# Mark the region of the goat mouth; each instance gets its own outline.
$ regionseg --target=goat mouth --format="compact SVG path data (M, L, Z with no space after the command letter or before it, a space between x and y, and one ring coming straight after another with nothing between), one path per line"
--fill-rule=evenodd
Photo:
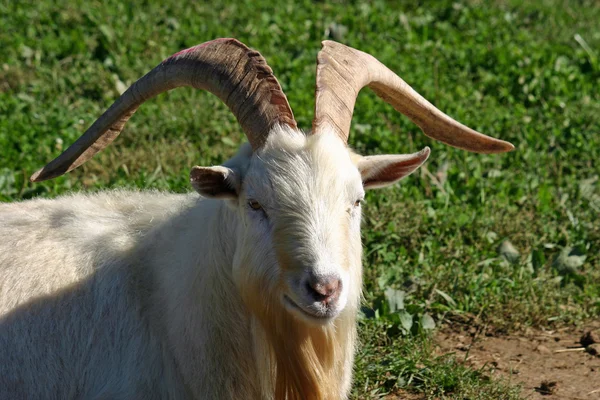
M283 295L284 303L290 308L301 313L301 315L310 320L315 320L321 322L326 322L332 319L332 315L328 315L329 312L322 314L313 313L308 311L299 305L286 295Z

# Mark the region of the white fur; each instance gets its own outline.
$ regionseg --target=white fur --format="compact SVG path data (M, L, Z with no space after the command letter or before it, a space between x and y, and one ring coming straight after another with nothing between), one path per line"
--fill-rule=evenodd
M179 195L154 192L113 191L88 195L81 194L0 205L0 399L46 398L123 399L273 399L278 365L272 338L298 326L318 353L327 385L318 397L346 399L350 388L355 335L355 319L361 288L360 206L354 205L364 194L356 163L341 140L330 134L309 137L297 131L277 127L263 149L254 154L246 145L226 165L242 183L239 195L233 200L202 199L196 194ZM328 311L308 301L301 284L308 272L321 276L336 274L342 281L341 295ZM284 302L286 296L310 312L330 312L330 318L314 319ZM328 362L315 335L333 338L332 359ZM286 312L293 325L280 331L273 315ZM263 210L255 211L247 206L249 197L261 203Z

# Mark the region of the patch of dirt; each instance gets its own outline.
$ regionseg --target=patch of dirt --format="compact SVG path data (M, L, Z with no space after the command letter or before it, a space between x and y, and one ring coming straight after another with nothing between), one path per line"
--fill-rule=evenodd
M417 394L408 392L401 390L400 390L392 394L388 395L383 399L388 400L425 400L426 396L422 394Z
M457 360L462 360L472 368L482 368L490 370L492 375L499 375L511 382L522 386L522 396L527 399L538 400L562 399L569 400L580 399L585 400L600 399L600 357L589 354L580 342L584 332L600 330L600 321L589 324L582 329L568 328L559 329L554 331L528 330L523 335L498 335L491 331L484 332L476 328L456 328L446 327L436 334L437 351L441 354L454 353Z

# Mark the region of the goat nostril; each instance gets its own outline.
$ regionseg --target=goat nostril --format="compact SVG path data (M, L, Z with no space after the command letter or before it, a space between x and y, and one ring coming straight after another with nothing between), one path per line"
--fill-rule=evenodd
M322 286L322 288L323 292L321 294L325 295L330 296L334 294L338 291L339 285L339 280L335 279L327 283Z
M323 302L328 302L337 297L341 285L339 279L334 278L326 280L312 279L306 284L308 292L312 295L315 300Z

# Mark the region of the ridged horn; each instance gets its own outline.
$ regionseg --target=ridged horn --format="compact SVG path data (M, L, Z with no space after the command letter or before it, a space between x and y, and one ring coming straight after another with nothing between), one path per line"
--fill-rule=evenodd
M293 114L286 97L271 70L262 56L235 39L225 38L207 42L179 52L165 60L130 87L120 97L78 140L54 160L31 176L30 181L37 182L57 177L81 165L107 146L119 135L125 124L143 102L166 91L183 86L188 86L209 91L219 97L231 110L244 130L252 147L256 150L263 145L270 130L276 124L285 124L295 128L296 124Z
M420 127L427 136L454 147L477 153L499 153L513 150L514 146L510 143L484 135L456 121L438 109L414 90L403 80L371 55L332 41L323 41L323 46L317 57L317 68L315 114L313 125L313 133L318 133L327 128L332 129L347 143L356 98L363 87L368 86L381 98Z

